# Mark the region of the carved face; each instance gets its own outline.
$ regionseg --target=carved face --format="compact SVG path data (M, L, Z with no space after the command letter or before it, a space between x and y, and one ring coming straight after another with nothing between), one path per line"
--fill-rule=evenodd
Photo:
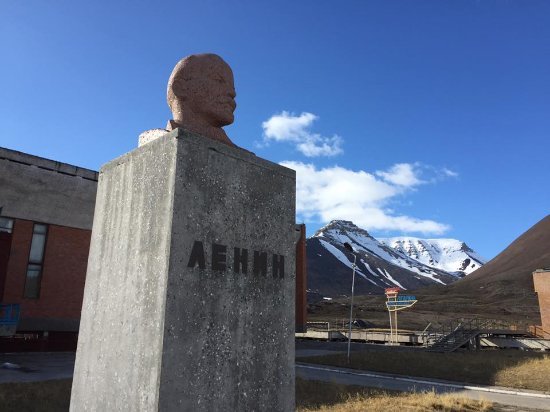
M215 62L209 62L208 66L202 65L202 73L194 73L193 80L189 82L191 96L187 101L191 110L213 126L220 127L233 123L234 119L234 111L236 107L235 99L236 95L234 84L233 74L230 68L224 61L220 59Z

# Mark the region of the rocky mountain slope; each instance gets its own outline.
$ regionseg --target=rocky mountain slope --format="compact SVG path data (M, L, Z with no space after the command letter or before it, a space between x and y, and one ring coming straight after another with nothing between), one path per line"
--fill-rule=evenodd
M398 286L404 289L415 289L436 284L445 285L454 282L466 273L471 273L471 264L482 265L483 260L462 242L451 240L430 243L421 239L419 244L412 243L416 248L408 247L406 243L387 239L383 242L377 240L366 231L348 221L336 220L321 229L307 240L308 287L310 298L335 297L349 295L350 291L354 255L344 247L344 243L349 243L356 251L357 261L355 294L382 294L385 288ZM420 245L430 252L429 256ZM450 271L444 268L453 268ZM418 259L414 258L418 254Z
M537 269L550 267L550 215L537 223L516 239L498 255L478 270L453 284L445 287L433 286L414 291L419 300L416 306L417 311L430 311L435 314L451 312L457 317L463 316L472 317L472 315L502 319L519 324L540 325L540 316L538 300L533 285L532 273Z
M455 239L423 239L412 237L395 237L393 238L378 238L380 242L430 267L441 269L448 272L453 272L462 277L471 273L484 265L486 261L463 242Z
M511 243L506 249L473 274L461 280L445 290L445 294L461 293L474 295L494 296L498 298L517 295L519 296L534 295L533 288L532 272L537 269L550 267L550 214L537 223Z

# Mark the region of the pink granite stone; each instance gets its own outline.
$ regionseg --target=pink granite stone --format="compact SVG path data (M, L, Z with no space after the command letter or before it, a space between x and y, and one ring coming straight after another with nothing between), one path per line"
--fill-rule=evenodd
M214 54L199 54L188 56L179 61L173 70L168 83L167 92L167 100L173 115L173 120L168 121L167 130L172 130L178 127L182 127L191 132L234 146L222 127L233 123L234 119L233 113L236 108L234 82L232 70L222 58Z

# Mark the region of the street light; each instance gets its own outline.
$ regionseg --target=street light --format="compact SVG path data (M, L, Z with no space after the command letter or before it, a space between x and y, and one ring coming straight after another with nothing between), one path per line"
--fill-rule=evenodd
M350 348L351 344L352 322L353 310L354 288L354 284L356 265L356 258L357 258L355 249L348 242L344 242L344 247L354 255L354 260L352 268L353 268L352 275L351 301L350 310L349 328L348 343L347 355L348 363L350 363Z

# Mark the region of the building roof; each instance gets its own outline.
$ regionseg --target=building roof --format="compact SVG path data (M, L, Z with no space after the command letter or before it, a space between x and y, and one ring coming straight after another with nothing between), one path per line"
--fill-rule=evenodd
M65 163L44 158L13 150L1 147L0 148L0 160L6 160L30 166L35 166L39 168L71 176L77 176L85 179L92 180L97 182L98 178L98 172L88 169Z

